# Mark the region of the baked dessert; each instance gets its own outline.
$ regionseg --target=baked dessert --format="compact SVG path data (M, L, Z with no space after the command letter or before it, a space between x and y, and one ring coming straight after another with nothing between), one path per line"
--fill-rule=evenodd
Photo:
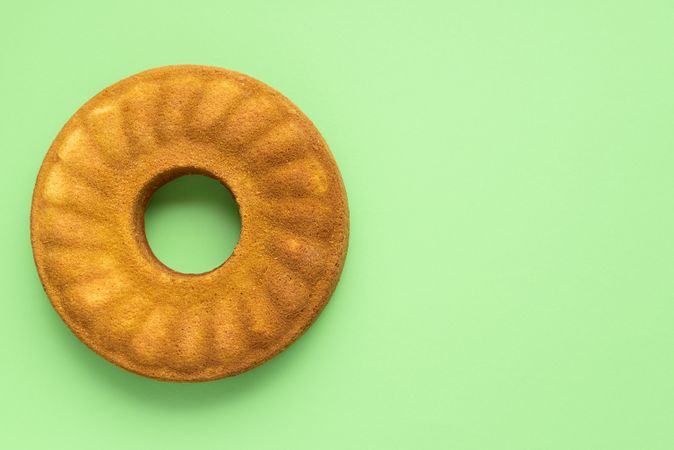
M268 360L291 344L311 325L331 296L344 265L349 229L347 200L340 174L327 145L310 120L284 96L263 83L245 75L215 67L185 65L163 67L136 74L103 90L78 110L61 130L50 148L38 174L31 211L31 239L39 277L54 308L75 334L94 351L122 368L155 379L177 381L204 381L239 374ZM180 274L161 264L149 249L144 232L144 210L153 192L170 180L189 174L203 174L220 181L230 190L239 207L242 227L239 241L232 254L220 267L203 274Z

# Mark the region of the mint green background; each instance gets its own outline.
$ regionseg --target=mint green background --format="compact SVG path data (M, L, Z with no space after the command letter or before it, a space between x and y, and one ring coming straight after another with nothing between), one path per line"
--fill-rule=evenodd
M154 255L163 263L174 270L185 273L203 273L214 269L223 263L232 253L239 239L241 223L238 207L229 190L219 182L209 177L201 175L193 175L180 177L163 186L152 195L144 215L146 239Z
M2 140L0 251L0 449L177 449L181 448L322 449L672 450L674 443L674 12L673 1L609 1L290 2L127 2L3 2L0 6L0 136ZM29 206L35 175L52 139L72 113L98 90L137 71L174 62L223 66L253 75L285 93L313 120L331 146L346 182L352 217L350 250L342 279L328 308L307 334L279 357L241 377L191 386L160 383L126 373L94 355L67 330L48 303L33 266L29 238Z

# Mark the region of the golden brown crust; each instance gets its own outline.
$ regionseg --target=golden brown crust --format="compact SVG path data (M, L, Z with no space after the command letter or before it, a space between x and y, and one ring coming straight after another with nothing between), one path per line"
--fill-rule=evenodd
M77 336L101 356L130 371L160 380L183 381L205 381L242 373L270 359L296 340L312 323L330 298L342 270L348 242L348 207L343 183L330 151L314 125L289 100L265 84L240 73L206 66L169 66L138 73L107 88L83 105L63 128L48 151L38 175L31 210L31 241L40 279L55 309ZM242 227L239 241L230 259L209 273L194 275L176 273L157 261L144 238L143 210L151 194L166 181L187 174L207 174L229 187L240 208Z

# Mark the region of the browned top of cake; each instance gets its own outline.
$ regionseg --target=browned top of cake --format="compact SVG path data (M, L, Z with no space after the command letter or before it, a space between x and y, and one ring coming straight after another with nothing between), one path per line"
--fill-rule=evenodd
M36 181L31 216L31 233L34 255L40 278L55 309L76 335L96 352L121 367L152 378L179 381L203 381L234 375L261 364L287 347L307 329L326 304L337 283L346 254L348 235L348 212L345 191L337 167L327 145L309 119L284 96L263 83L242 74L218 68L199 66L169 66L140 73L108 87L85 104L65 125L47 153ZM210 175L228 187L239 205L242 224L240 239L230 259L212 271L197 275L176 273L157 261L145 240L143 217L148 198L159 186L176 177L190 173Z

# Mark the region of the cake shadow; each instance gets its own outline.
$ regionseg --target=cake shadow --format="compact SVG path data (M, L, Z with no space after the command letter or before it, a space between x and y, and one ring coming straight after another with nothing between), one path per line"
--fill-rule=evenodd
M64 363L71 364L81 371L83 376L95 379L102 389L112 390L129 402L162 409L204 409L238 401L254 391L259 391L284 378L282 373L297 355L295 351L287 351L258 367L236 376L206 382L182 383L154 380L125 370L111 363L98 355L79 340L63 323L55 312L51 311L53 317L44 321L50 324L48 332L62 349ZM44 301L48 306L48 301L45 296Z

